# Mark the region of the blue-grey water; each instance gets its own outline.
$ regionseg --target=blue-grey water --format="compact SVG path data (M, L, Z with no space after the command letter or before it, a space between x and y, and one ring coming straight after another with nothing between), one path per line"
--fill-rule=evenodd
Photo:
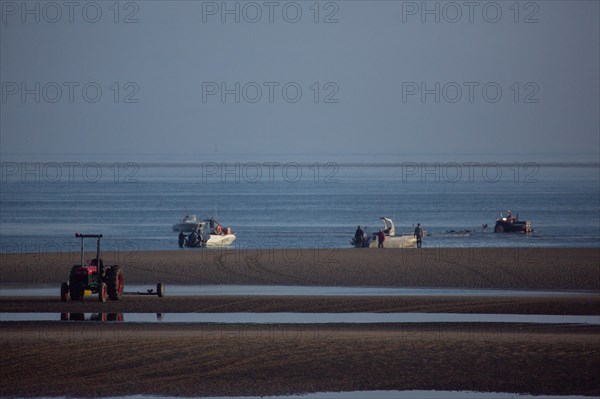
M138 323L153 323L157 322L176 323L260 324L363 324L396 323L514 323L537 324L575 324L600 325L600 316L576 315L494 314L428 313L368 313L364 312L352 313L260 313L240 312L218 313L161 313L157 315L153 313L115 313L103 314L113 316L102 318L95 314L87 314L81 313L65 314L26 312L2 312L0 316L0 322L19 321L55 321L59 320L80 321L98 321L107 320Z
M519 290L481 289L422 288L372 287L291 286L263 285L174 285L168 284L164 290L166 296L192 296L196 295L207 296L331 296L339 297L358 296L446 296L509 297L570 297L597 296L597 291L572 291ZM59 290L55 285L49 286L0 285L0 297L31 297L56 296ZM150 288L156 294L155 287L147 285L135 285L128 284L124 296L146 294Z
M0 252L54 252L79 249L74 232L104 234L103 246L113 250L154 250L177 249L177 235L170 227L185 213L194 213L201 217L215 216L238 236L232 248L347 248L357 225L365 226L370 233L379 229L379 215L394 218L397 232L410 232L418 222L427 230L424 247L600 247L600 167L598 162L568 163L493 161L407 161L386 159L385 163L252 161L170 162L94 162L53 160L49 162L3 161L0 179ZM494 234L493 229L496 218L509 209L523 219L531 220L534 230L532 234ZM484 223L488 225L487 232L481 230Z

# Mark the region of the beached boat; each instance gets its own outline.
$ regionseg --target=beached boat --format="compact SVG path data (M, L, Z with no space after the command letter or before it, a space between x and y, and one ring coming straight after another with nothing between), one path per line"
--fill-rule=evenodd
M204 247L223 246L230 245L236 238L229 227L223 227L215 218L205 219L206 220L197 221L196 225L188 236L183 235L184 231L180 229L179 246L182 247Z
M173 231L177 231L186 233L190 233L196 229L198 229L200 224L202 221L197 219L197 216L193 214L189 214L182 217L179 222L172 225Z
M506 217L501 216L497 218L494 230L495 233L505 233L510 232L529 233L534 232L530 221L519 221L518 216L513 217L509 209Z
M401 248L416 247L416 238L410 233L396 235L394 222L388 217L382 217L378 218L383 222L383 231L385 235L384 248ZM378 248L377 233L369 234L365 232L363 235L362 241L356 236L352 238L351 243L356 248Z

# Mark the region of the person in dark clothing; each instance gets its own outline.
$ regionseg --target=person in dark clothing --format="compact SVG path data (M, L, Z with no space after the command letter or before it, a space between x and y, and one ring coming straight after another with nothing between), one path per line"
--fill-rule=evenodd
M199 236L197 230L193 230L193 232L189 235L188 240L189 245L194 246L195 246L198 244L198 240Z
M180 248L184 248L183 247L185 243L186 238L183 232L181 230L178 237L178 243Z
M419 223L417 223L417 226L414 231L414 236L416 237L417 243L417 247L420 248L422 244L423 230Z
M356 243L360 243L362 246L362 244L364 237L364 231L360 228L362 227L358 226L354 236L355 240Z
M378 248L384 248L385 234L383 230L381 228L380 230L377 234L378 244Z

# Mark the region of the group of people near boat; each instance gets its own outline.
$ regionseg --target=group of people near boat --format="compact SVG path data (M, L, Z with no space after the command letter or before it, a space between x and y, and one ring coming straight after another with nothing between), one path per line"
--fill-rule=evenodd
M421 248L422 243L422 239L424 235L424 231L419 222L414 230L413 235L416 239L417 248ZM381 229L375 234L378 242L378 248L384 248L384 243L386 238L386 234L388 231ZM365 233L359 224L355 233L354 240L359 243L364 241L366 238Z
M201 235L206 234L206 230L202 229L202 232L197 229L199 228L194 228L191 233L187 237L181 230L178 237L178 242L180 249L184 246L192 247L199 246L204 243L209 239L210 235L203 236ZM211 220L210 223L210 233L208 234L222 235L229 232L228 228L226 233L221 225Z
M180 231L178 238L178 243L180 248L183 248L185 244L185 246L199 246L201 243L200 236L197 230L198 229L194 229L187 237L183 232L184 231Z

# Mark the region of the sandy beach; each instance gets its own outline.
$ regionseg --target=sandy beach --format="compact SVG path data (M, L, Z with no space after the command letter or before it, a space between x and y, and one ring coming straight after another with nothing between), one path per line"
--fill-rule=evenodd
M221 395L264 395L309 392L365 390L460 390L596 395L600 394L600 348L597 327L501 325L353 326L300 326L147 325L107 324L99 325L43 323L39 325L9 323L2 327L2 373L0 395L39 396L73 395L94 396L141 394L196 396Z
M177 251L107 254L103 258L123 265L127 283L206 284L263 284L386 287L477 288L578 291L578 295L521 297L453 296L349 297L297 296L186 296L165 298L126 296L119 302L98 303L93 297L80 302L60 303L57 285L66 278L70 265L77 262L75 254L1 254L0 278L2 286L57 286L57 297L0 297L0 312L56 312L57 322L1 322L0 327L0 396L98 396L144 394L190 396L229 395L264 395L332 391L373 390L461 390L556 394L600 395L600 327L588 325L555 325L500 323L363 324L285 325L130 323L58 322L58 313L124 312L163 313L192 312L417 312L600 315L600 249L475 249L375 250L232 251Z
M381 250L332 249L237 250L233 247L217 250L187 249L172 251L103 253L104 262L121 264L128 283L206 284L314 285L329 286L416 287L585 290L598 290L600 286L600 249L486 248L387 249ZM67 279L71 265L79 263L79 253L40 253L0 254L0 283L33 285L46 284L59 284Z

